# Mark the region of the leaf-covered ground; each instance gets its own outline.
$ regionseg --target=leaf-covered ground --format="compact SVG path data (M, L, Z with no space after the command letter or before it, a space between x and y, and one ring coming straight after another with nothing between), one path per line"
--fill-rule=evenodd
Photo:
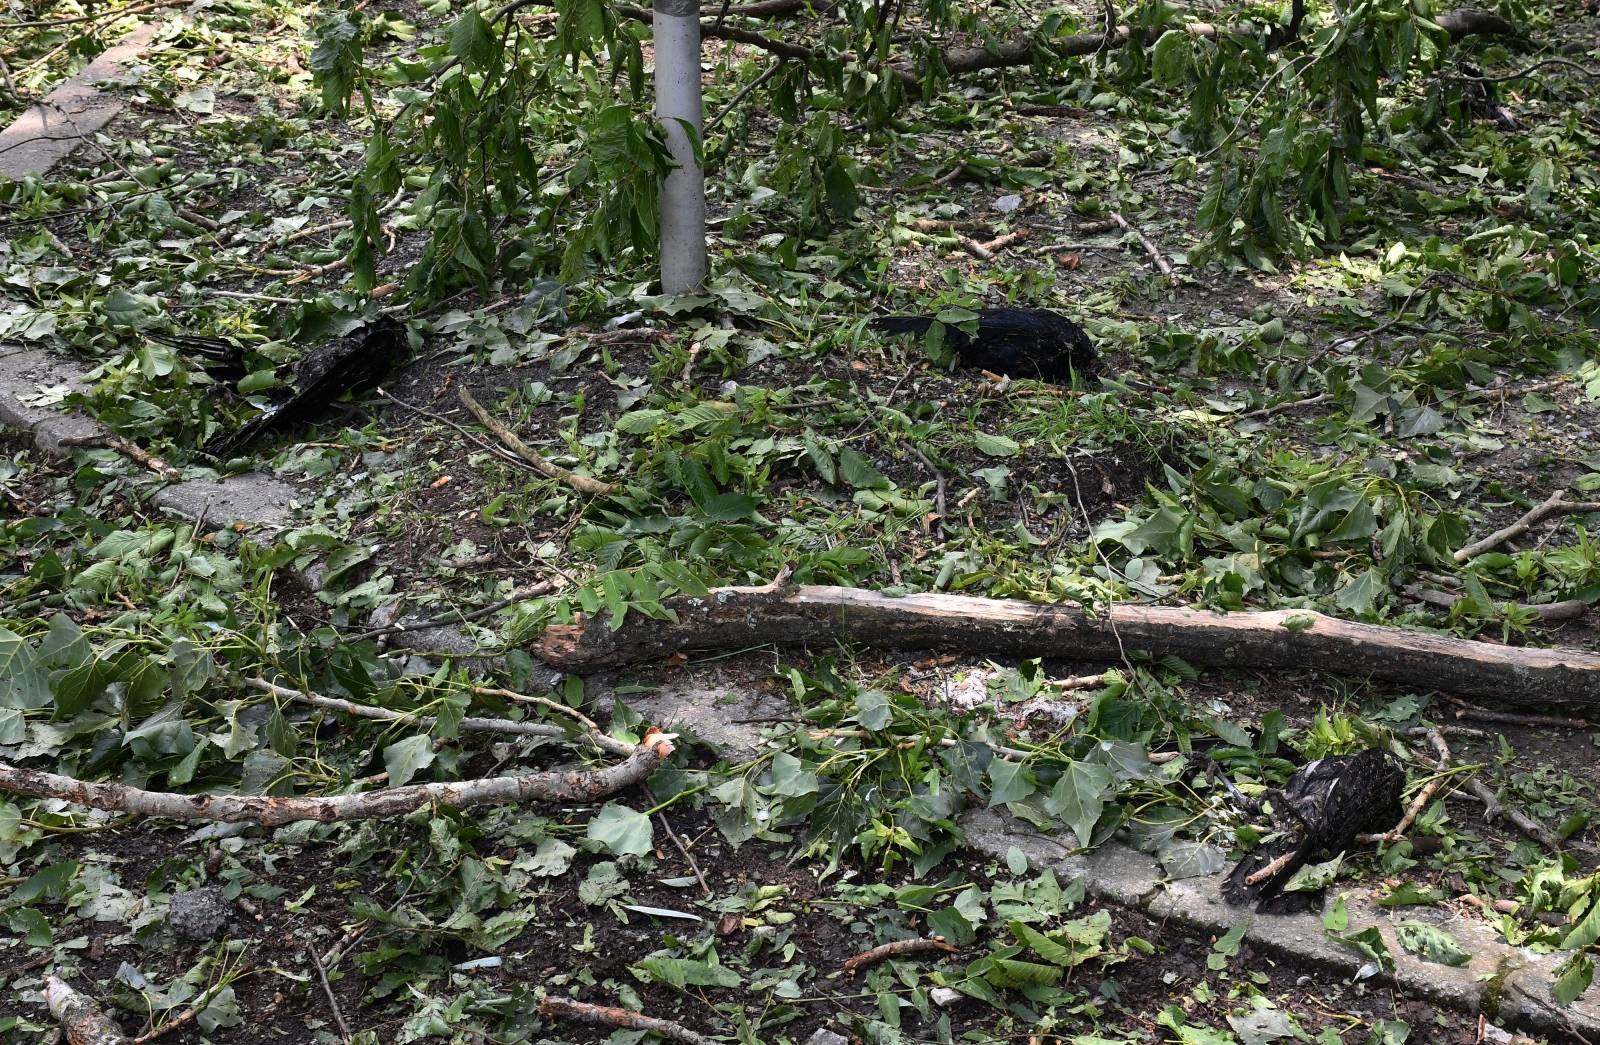
M1021 857L990 864L958 846L961 809L1000 804L1068 848L1133 840L1187 874L1259 840L1219 777L1256 796L1304 759L1382 744L1407 764L1409 796L1431 779L1417 730L1446 725L1454 769L1405 842L1349 855L1331 891L1372 890L1397 905L1487 911L1513 942L1570 951L1568 986L1588 986L1596 880L1594 744L1586 726L1496 724L1429 692L1341 677L1205 672L1177 662L997 664L966 654L767 651L556 681L523 650L547 623L586 613L654 616L672 594L767 580L789 563L804 582L1092 602L1155 601L1230 609L1296 607L1508 643L1600 648L1589 621L1541 622L1538 605L1600 599L1594 513L1551 519L1521 541L1459 565L1451 553L1568 485L1575 500L1599 491L1600 360L1595 347L1598 124L1588 77L1558 65L1501 86L1515 131L1468 111L1418 130L1433 82L1395 83L1353 182L1342 232L1305 257L1191 267L1212 159L1185 135L1186 89L1129 80L1111 59L969 79L873 131L823 93L813 101L849 137L849 177L792 192L804 154L754 93L710 135L714 276L702 298L651 297L648 262L628 250L559 285L569 142L553 113L607 87L586 82L524 116L549 185L491 289L435 301L406 281L434 226L420 170L381 206L391 246L370 299L347 282L345 206L372 124L324 112L307 34L327 14L295 3L222 0L160 34L117 122L44 181L0 186L0 341L67 350L98 369L88 397L46 387L196 476L216 474L197 446L267 403L300 352L381 308L408 320L414 361L346 415L264 446L252 461L301 488L295 525L266 537L164 516L146 504L156 478L103 449L55 463L7 436L0 465L0 759L156 789L326 794L591 760L568 744L456 732L460 715L561 718L473 686L614 708L611 729L632 738L654 693L706 682L762 705L760 753L720 755L686 737L671 765L601 806L418 814L382 824L198 832L32 801L0 801L0 1030L15 1042L43 1040L52 1023L34 994L49 971L105 1002L131 1034L197 1009L163 1041L600 1041L607 1033L536 1018L541 993L646 1010L730 1041L804 1042L819 1026L872 1041L1481 1041L1479 1022L1322 972L1274 965L1231 938L1199 939L1083 896ZM1057 308L1084 322L1104 360L1070 389L940 367L936 348L867 332L868 315L1006 303ZM446 54L452 7L368 4L384 113ZM496 663L403 651L365 619L383 605L423 619L466 614L541 581L555 589L462 625ZM1564 5L1513 11L1529 39L1465 45L1488 76L1597 37L1594 13ZM463 387L552 460L622 487L590 497L509 463L456 400ZM69 73L71 25L28 30L5 56L21 99ZM249 678L433 716L433 727L353 719L263 697ZM223 937L198 944L173 935L171 897L210 884L237 901ZM247 348L245 380L216 383L161 334L229 336ZM763 70L758 52L708 44L712 113ZM1460 784L1476 776L1564 842L1559 855L1484 812ZM959 948L842 974L844 957L931 929ZM1178 275L1167 280L1112 211L1149 237ZM1024 232L984 261L961 245ZM133 22L97 16L94 49ZM816 232L806 208L854 211ZM10 19L77 17L67 3Z

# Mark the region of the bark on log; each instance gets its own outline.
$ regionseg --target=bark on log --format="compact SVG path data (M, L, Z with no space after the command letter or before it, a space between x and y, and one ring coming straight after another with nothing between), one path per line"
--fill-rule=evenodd
M58 1021L69 1045L128 1045L129 1041L122 1031L100 1008L96 1003L53 975L46 977L45 1001L50 1012Z
M858 588L823 586L778 587L714 589L707 597L678 597L667 601L679 619L675 622L631 616L617 632L598 619L549 627L533 649L551 665L567 670L586 671L660 657L681 650L727 650L765 644L792 646L849 640L880 647L923 648L955 647L975 652L1081 660L1117 660L1128 650L1175 655L1202 666L1324 670L1517 703L1570 702L1600 706L1600 655L1576 650L1505 647L1417 631L1344 621L1309 611L1271 611L1224 614L1181 608L1123 604L1099 614L1075 605L1051 605L944 594L924 594L895 598Z
M366 793L326 797L241 796L152 792L120 784L85 781L61 775L18 767L0 760L0 790L31 797L54 798L97 809L187 821L247 822L270 826L305 820L325 822L402 816L430 803L459 808L540 801L555 802L590 802L612 794L649 776L673 750L669 741L661 734L652 734L626 760L601 769L556 771L399 787Z

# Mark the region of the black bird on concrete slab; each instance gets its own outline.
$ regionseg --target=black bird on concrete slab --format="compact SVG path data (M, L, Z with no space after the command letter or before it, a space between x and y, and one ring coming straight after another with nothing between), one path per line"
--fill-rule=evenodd
M1321 908L1321 892L1284 893L1283 888L1299 869L1320 859L1329 859L1353 847L1357 835L1390 831L1403 817L1400 800L1405 778L1403 770L1381 750L1369 749L1350 755L1325 757L1303 765L1281 790L1269 791L1262 804L1271 806L1274 825L1282 837L1246 854L1231 871L1222 891L1230 904L1255 903L1259 912L1270 913L1297 913Z
M321 345L308 352L297 366L294 392L290 397L232 431L214 436L202 449L209 455L222 461L236 455L261 436L306 425L345 394L361 394L379 385L404 358L407 347L404 326L392 317L382 317L356 329L341 339Z
M944 340L954 351L960 366L985 370L999 375L1053 382L1069 381L1074 372L1088 375L1098 364L1094 346L1080 326L1060 314L1047 310L997 308L979 310L975 335L954 324L944 324ZM885 333L925 335L938 320L929 316L886 316L872 319L871 328Z

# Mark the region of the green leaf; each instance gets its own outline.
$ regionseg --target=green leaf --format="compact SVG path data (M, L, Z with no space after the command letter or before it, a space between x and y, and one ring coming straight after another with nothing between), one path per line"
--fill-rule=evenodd
M451 54L460 60L466 69L477 69L486 66L495 55L496 43L493 31L488 22L474 9L469 8L458 17L451 30L449 48Z
M659 983L681 989L688 986L698 986L732 988L740 985L741 980L737 973L726 967L705 962L661 956L656 956L639 961L632 966L630 971L646 982Z
M815 772L805 769L801 760L786 752L780 752L774 756L771 765L772 783L769 789L772 794L787 797L797 797L815 793L819 786L818 778Z
M1238 954L1244 937L1250 925L1246 922L1233 927L1213 944L1212 952L1207 956L1207 967L1214 971L1219 971L1226 967L1227 961Z
M1336 899L1333 906L1324 917L1324 925L1329 934L1347 932L1349 919L1346 895L1341 893Z
M997 758L989 763L988 772L991 784L988 806L992 807L1021 800L1032 794L1037 789L1032 776L1022 763Z
M51 705L51 695L47 675L41 666L37 664L32 650L22 637L0 625L0 706L18 710L37 710Z
M1369 926L1355 934L1341 935L1329 932L1329 938L1348 945L1360 952L1376 967L1376 971L1387 972L1393 969L1393 958L1377 926Z
M993 457L1010 457L1015 456L1021 451L1021 446L1017 441L1006 436L981 432L974 432L973 439L975 447L983 454Z
M653 836L653 828L650 820L646 815L627 806L616 803L608 803L589 821L585 837L601 844L606 850L616 855L643 855L651 851Z
M845 482L858 489L878 489L887 488L890 484L887 478L877 471L864 456L852 448L846 446L840 448L838 455L838 474Z
M1559 1004L1569 1005L1588 990L1592 983L1594 975L1593 959L1585 953L1578 953L1557 967L1557 977L1552 987L1552 993Z
M1443 891L1433 887L1419 887L1416 883L1408 881L1377 899L1378 906L1391 907L1418 905L1433 905L1444 899L1446 895Z
M435 757L432 738L425 733L406 738L384 748L383 757L389 780L389 787L403 787L421 770L431 765Z
M1590 946L1600 939L1600 900L1596 900L1579 923L1571 929L1561 943L1563 949L1579 950Z
M1072 829L1082 847L1087 848L1091 844L1093 829L1104 809L1107 798L1115 794L1115 785L1111 773L1106 767L1077 760L1068 763L1046 802L1047 810L1058 817Z
M868 689L859 691L856 697L856 709L855 720L863 727L870 730L880 730L887 726L892 719L892 711L888 695L881 691Z
M1453 936L1437 927L1416 920L1407 920L1398 924L1395 929L1398 942L1407 951L1430 961L1452 966L1465 965L1470 959L1470 954L1462 949Z

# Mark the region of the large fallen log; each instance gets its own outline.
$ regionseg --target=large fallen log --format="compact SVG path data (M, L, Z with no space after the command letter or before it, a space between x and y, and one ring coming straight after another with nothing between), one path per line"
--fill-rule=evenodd
M1176 656L1201 666L1328 671L1521 704L1563 702L1600 705L1600 655L1569 649L1516 648L1410 630L1350 622L1303 610L1222 613L1171 607L1123 604L1097 611L1070 604L1053 605L945 594L920 594L896 598L847 586L716 588L705 597L676 596L665 604L676 612L676 622L630 616L617 631L599 617L547 628L534 651L554 667L582 672L651 659L684 650L727 650L766 644L798 646L847 640L888 648L959 648L977 653L1080 660L1116 660L1133 651Z

